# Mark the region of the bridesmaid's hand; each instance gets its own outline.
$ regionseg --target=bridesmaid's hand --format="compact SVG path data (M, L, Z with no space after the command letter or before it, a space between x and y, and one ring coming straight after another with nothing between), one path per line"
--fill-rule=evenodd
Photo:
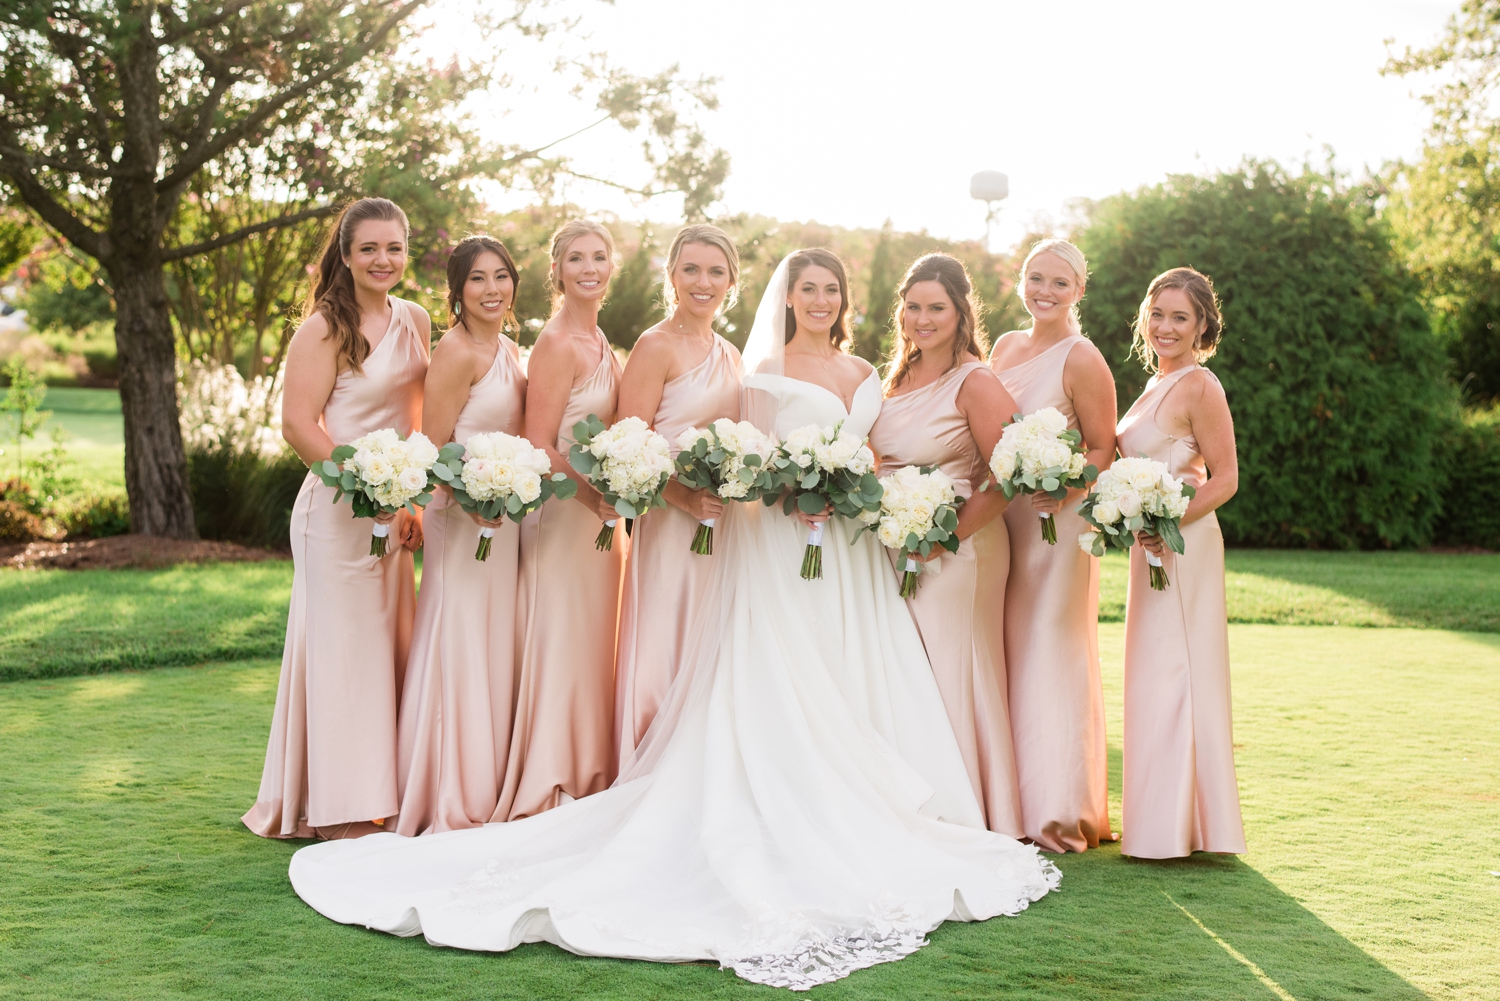
M1033 508L1039 514L1044 513L1054 515L1060 513L1063 507L1064 500L1060 500L1043 493L1038 492L1030 495Z
M821 513L813 514L808 514L799 507L794 507L793 516L806 527L810 529L827 521L831 514L831 508L826 506Z
M390 513L382 512L374 516L373 519L376 523L388 525L395 521L397 515L404 512L399 511Z
M1137 541L1151 554L1161 558L1165 556L1167 548L1160 536L1148 534L1142 530L1135 533Z
M594 506L595 512L602 522L621 519L622 517L608 501L601 492L595 491L596 496Z
M397 513L398 517L396 533L403 547L413 552L423 546L423 532L420 516L413 516L402 510Z
M465 512L470 519L477 525L484 528L499 529L504 526L504 516L493 520L485 519L473 512Z
M667 501L701 521L720 518L724 512L724 502L708 489L695 489L687 487L674 478L668 482L664 495Z

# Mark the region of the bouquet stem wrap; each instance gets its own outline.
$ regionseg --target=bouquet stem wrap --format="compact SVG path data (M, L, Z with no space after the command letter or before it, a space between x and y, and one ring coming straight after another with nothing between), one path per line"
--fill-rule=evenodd
M826 523L820 522L810 527L801 570L801 578L807 580L815 580L822 579L823 575L822 569L823 565L822 556L823 536Z
M1050 545L1055 545L1057 541L1056 528L1056 524L1050 513L1039 512L1039 517L1041 520L1041 532L1043 540Z
M1149 569L1149 578L1151 588L1159 591L1164 590L1170 583L1160 558L1148 551L1146 557Z
M690 548L694 554L703 555L713 555L713 530L716 524L716 519L705 519L700 521L692 542Z
M617 519L612 519L604 522L595 540L596 551L610 551L612 547Z
M370 555L383 559L387 554L387 541L391 525L376 522L372 528L372 537L370 551Z
M484 527L480 529L478 546L476 550L475 559L479 561L486 561L491 552L492 542L496 531L492 528Z
M918 583L921 571L920 565L914 559L908 558L904 561L902 582L900 590L900 595L903 599L915 597L918 587Z

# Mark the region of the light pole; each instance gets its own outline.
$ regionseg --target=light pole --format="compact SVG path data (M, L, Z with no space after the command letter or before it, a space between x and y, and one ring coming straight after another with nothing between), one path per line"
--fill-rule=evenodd
M990 249L991 226L999 214L998 203L1008 197L1009 190L1007 174L988 170L976 173L971 177L970 192L972 198L985 202L987 210L985 244L986 251Z

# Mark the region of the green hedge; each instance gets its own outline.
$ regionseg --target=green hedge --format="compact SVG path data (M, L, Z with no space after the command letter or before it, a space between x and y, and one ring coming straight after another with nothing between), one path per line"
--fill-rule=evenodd
M1451 546L1473 546L1500 551L1500 508L1496 507L1495 498L1500 496L1500 407L1486 411L1470 412L1463 420L1450 423L1442 442L1444 459L1448 480L1443 499L1443 514L1436 533L1436 542Z
M1239 493L1220 513L1226 540L1239 545L1347 548L1403 547L1428 543L1437 527L1447 473L1443 442L1453 395L1442 379L1442 354L1429 329L1414 281L1404 269L1368 193L1343 189L1326 176L1309 172L1293 175L1276 164L1255 162L1217 176L1175 176L1166 183L1099 201L1076 237L1093 270L1083 305L1084 326L1115 370L1122 410L1137 396L1148 374L1128 356L1132 318L1151 278L1170 267L1192 266L1212 276L1224 302L1225 339L1210 367L1223 382L1234 415L1241 473Z
M199 536L205 539L231 541L251 546L278 549L288 549L291 510L308 470L294 454L267 461L252 453L236 454L228 449L208 452L192 451L188 454L189 484Z

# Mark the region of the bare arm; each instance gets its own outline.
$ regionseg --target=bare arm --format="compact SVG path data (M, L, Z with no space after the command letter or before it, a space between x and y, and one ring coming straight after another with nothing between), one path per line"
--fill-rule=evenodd
M327 323L321 315L315 314L305 321L292 336L284 366L285 377L282 407L282 436L307 465L328 459L335 445L320 423L320 418L334 387L338 374L338 357L335 343L327 337Z
M955 400L959 410L968 419L970 431L979 450L981 464L987 471L988 461L998 443L1003 429L1016 411L1015 401L992 371L985 369L968 375ZM999 489L980 491L976 482L974 491L959 512L957 534L960 540L970 537L1003 513L1009 503Z
M607 520L618 516L604 502L602 495L578 473L555 447L575 376L577 365L576 353L563 336L544 331L531 353L528 363L528 383L525 410L525 436L533 445L548 453L553 473L561 472L573 479L579 487L574 499Z
M1216 380L1195 375L1190 377L1197 383L1188 411L1192 431L1212 477L1199 488L1181 524L1189 524L1216 510L1235 495L1238 485L1238 465L1232 418L1223 389Z
M1087 462L1102 472L1112 464L1116 453L1116 433L1117 407L1114 379L1101 353L1089 343L1086 347L1074 347L1064 367L1064 389L1073 403L1085 445ZM1080 502L1087 490L1073 488L1061 502L1038 492L1032 495L1033 506L1039 512L1055 513Z
M654 427L664 390L674 359L670 346L653 331L648 331L638 341L631 354L623 373L620 389L617 419L635 416ZM709 490L688 488L673 476L662 493L666 501L701 520L719 518L723 513L723 502Z
M441 340L433 352L424 385L423 433L435 444L441 446L452 440L457 420L468 400L474 380L475 357L473 348L457 332L449 330ZM502 343L498 350L506 350Z

